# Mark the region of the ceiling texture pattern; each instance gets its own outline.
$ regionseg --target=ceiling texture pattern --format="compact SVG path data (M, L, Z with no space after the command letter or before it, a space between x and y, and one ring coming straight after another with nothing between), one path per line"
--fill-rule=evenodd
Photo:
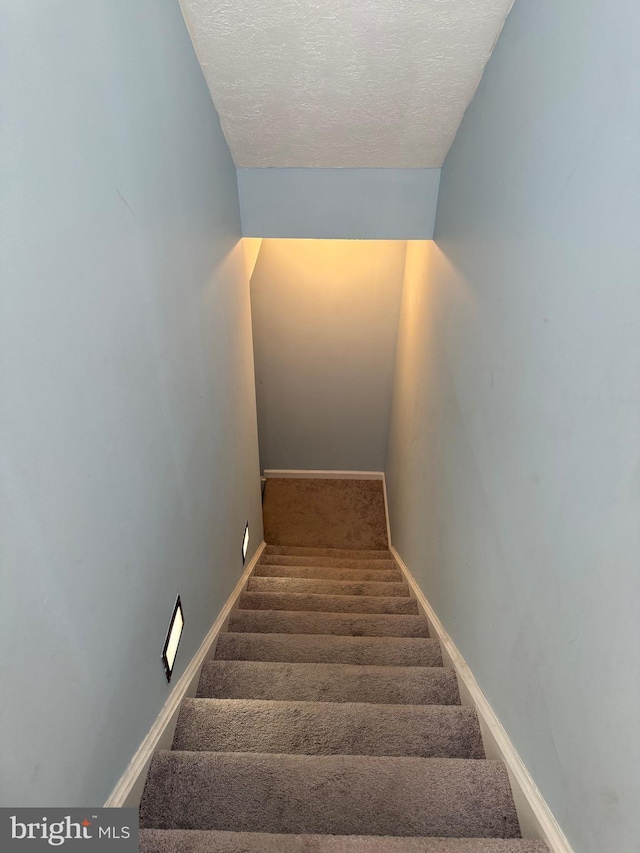
M442 166L513 0L238 0L181 0L184 16L237 167L409 168L436 168Z

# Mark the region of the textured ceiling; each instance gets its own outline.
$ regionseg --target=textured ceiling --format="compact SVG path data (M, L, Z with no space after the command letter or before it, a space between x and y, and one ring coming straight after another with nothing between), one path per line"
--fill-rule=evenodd
M445 158L513 0L181 0L184 15L237 167L439 167Z

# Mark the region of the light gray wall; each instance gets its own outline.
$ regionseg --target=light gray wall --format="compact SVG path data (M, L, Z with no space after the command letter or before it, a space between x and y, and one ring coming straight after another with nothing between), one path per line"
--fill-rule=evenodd
M173 681L179 678L242 572L240 549L245 520L250 519L252 551L262 538L248 283L244 271L235 171L176 0L105 0L14 3L3 1L2 89L1 313L1 436L0 801L3 805L101 806L170 693L159 658L176 593L181 593L187 620Z
M366 169L240 168L238 173L243 235L249 237L366 239L431 239L433 232L440 174L440 169Z
M353 241L263 240L251 284L261 468L382 471L386 448L405 250L404 241Z
M637 852L640 779L637 750L640 697L640 213L638 2L517 0L443 169L434 246L411 247L403 302L395 398L387 469L393 540L467 660L577 853Z

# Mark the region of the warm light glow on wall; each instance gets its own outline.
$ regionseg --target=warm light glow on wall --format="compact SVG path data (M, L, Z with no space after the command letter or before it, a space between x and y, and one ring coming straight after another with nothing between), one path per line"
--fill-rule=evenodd
M256 238L244 237L242 240L247 278L251 278L255 267L262 242L262 238Z
M384 464L384 451L395 360L397 324L401 300L406 241L278 239L264 238L251 283L251 299L262 468L381 470Z
M301 281L322 280L324 288L334 282L336 286L343 287L350 282L355 287L357 282L367 278L369 270L375 276L375 271L389 262L390 258L397 254L399 246L405 246L407 241L379 240L305 239L265 238L264 243L269 245L271 256L277 255L292 273L299 272Z

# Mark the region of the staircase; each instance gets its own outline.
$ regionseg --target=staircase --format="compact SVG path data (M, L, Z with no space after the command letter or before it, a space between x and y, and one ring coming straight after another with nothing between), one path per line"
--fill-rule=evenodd
M438 640L429 638L428 625L389 551L268 545L218 642L214 659L204 664L196 698L183 701L172 750L154 755L140 808L141 851L149 853L391 853L541 853L548 849L543 842L522 840L506 770L502 763L485 759L476 711L461 704L454 670L444 668Z

